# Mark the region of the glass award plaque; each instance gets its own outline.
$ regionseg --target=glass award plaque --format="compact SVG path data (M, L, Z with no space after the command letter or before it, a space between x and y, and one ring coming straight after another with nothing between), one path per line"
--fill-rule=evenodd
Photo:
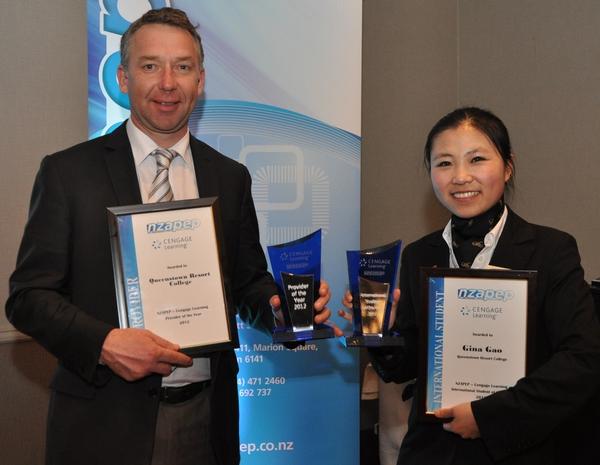
M284 326L275 328L273 334L273 342L290 342L334 337L332 328L326 325L315 325L314 320L314 302L318 295L320 283L321 253L321 229L309 235L291 242L271 246L267 247L269 258L275 281L278 287L284 321Z
M390 333L389 327L393 298L393 291L398 278L401 246L401 241L397 241L380 247L356 251L347 251L349 287L353 300L353 335L345 337L345 343L347 347L368 347L391 346L402 344L403 339Z
M108 208L109 226L120 328L144 328L181 346L181 351L191 356L196 356L237 346L233 300L225 283L222 267L222 235L217 197Z
M538 272L529 270L509 270L421 268L421 289L423 306L421 314L419 348L419 396L418 415L424 421L444 421L434 416L434 410L480 399L502 390L508 389L528 373L533 365L536 314L535 290Z

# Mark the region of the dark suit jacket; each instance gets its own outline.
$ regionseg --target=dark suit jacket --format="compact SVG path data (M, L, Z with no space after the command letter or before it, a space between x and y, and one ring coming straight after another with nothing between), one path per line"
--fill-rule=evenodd
M58 358L59 366L53 379L48 421L47 464L148 464L151 457L161 377L152 376L133 382L126 382L98 363L103 342L109 331L118 325L106 207L142 203L130 145L124 124L113 133L81 144L47 157L43 160L33 188L29 217L18 256L16 269L10 279L10 295L6 305L7 317L16 328L30 335ZM224 275L240 315L250 323L268 328L273 324L268 299L277 292L260 246L257 221L250 190L251 179L246 168L192 137L190 142L200 197L219 196L225 254ZM211 403L211 440L219 464L229 465L239 463L238 408L236 386L237 362L232 350L211 355L212 396Z
M550 228L529 224L510 210L505 226L491 261L491 265L518 270L537 270L537 316L535 330L535 368L513 387L472 403L473 412L481 433L481 440L464 440L455 434L444 431L439 424L425 424L417 420L414 407L409 420L409 429L401 448L399 464L457 464L470 463L480 465L495 463L518 464L554 464L556 442L561 425L600 389L600 328L594 314L590 290L585 281L575 240L566 233ZM449 252L440 230L406 247L402 259L400 286L402 292L395 329L406 337L407 345L399 350L373 352L375 368L385 381L405 382L417 376L418 333L420 301L419 268L425 266L448 267ZM417 397L412 405L420 404Z

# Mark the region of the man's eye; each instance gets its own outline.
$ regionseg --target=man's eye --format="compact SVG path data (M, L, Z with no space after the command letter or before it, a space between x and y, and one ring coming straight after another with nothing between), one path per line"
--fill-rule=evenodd
M149 71L154 70L156 66L153 64L145 64L141 67L145 70Z

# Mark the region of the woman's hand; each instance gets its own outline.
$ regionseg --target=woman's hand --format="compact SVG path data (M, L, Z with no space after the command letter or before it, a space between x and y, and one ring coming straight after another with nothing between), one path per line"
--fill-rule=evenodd
M474 439L480 437L480 432L477 424L472 412L471 403L469 402L456 405L452 407L439 409L434 412L435 416L439 418L452 418L452 421L443 424L443 428L447 431L457 434L464 439Z

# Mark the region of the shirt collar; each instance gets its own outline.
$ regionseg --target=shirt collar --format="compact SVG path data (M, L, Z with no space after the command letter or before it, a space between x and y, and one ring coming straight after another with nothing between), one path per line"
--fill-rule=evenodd
M126 127L128 136L132 149L135 165L139 166L153 151L159 147L148 135L143 132L129 119L127 122ZM190 134L188 129L183 137L172 146L167 148L174 150L181 156L186 163L192 164L192 161L190 145Z
M491 230L484 236L484 248L480 253L490 250L490 253L486 265L487 266L491 257L491 253L493 253L501 235L507 218L508 212L506 205L505 206L501 218ZM451 219L447 224L443 231L442 236L448 246L450 255L450 267L457 268L458 264L453 250L452 243Z

